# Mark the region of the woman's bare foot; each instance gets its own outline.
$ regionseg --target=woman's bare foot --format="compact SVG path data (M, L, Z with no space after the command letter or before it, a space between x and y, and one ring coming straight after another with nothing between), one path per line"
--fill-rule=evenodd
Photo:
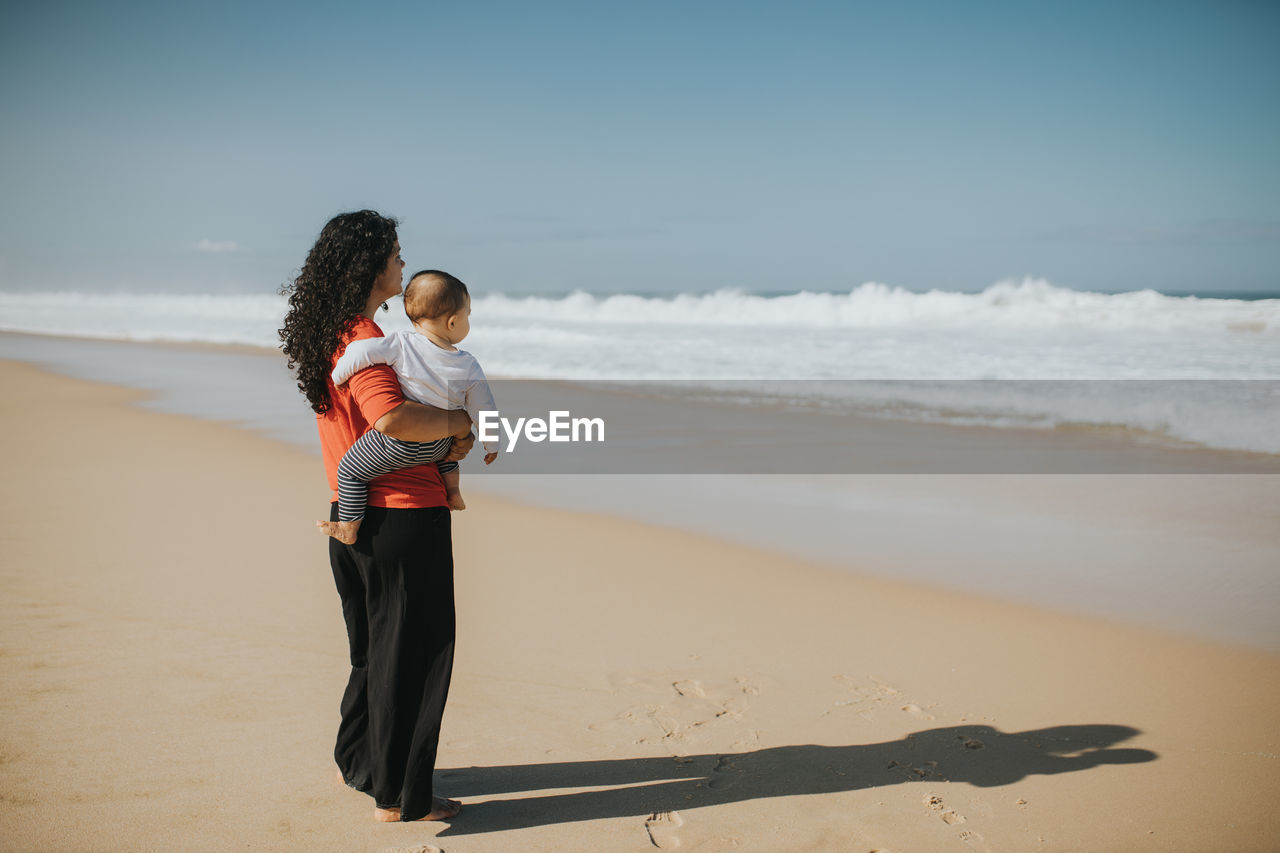
M447 492L447 502L451 510L466 510L466 505L459 491Z
M438 797L433 797L433 809L431 813L416 820L425 821L439 821L451 819L461 811L461 803L455 800ZM397 808L389 809L375 808L375 820L381 822L397 822L401 820L401 810Z
M362 519L358 519L350 522L332 521L317 521L316 526L324 533L345 544L355 544Z

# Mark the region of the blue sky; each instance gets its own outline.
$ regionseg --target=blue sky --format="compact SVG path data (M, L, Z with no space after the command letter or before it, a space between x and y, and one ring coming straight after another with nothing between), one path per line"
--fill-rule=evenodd
M369 206L398 217L408 265L449 269L480 291L843 290L871 280L912 289L978 290L1004 277L1030 275L1080 290L1280 290L1280 2L1131 2L1127 3L365 3L5 3L0 10L0 289L272 292L297 269L324 221L339 211Z

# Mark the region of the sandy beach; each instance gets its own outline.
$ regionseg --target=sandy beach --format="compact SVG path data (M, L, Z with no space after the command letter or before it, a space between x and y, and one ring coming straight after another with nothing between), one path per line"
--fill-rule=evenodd
M700 536L597 515L517 505L474 493L454 524L459 620L458 654L438 766L440 791L465 803L451 824L375 824L368 798L336 782L330 754L347 667L343 625L321 537L310 527L328 496L319 459L302 449L223 424L137 408L141 392L66 378L23 364L0 362L6 394L3 517L3 733L0 737L0 836L6 849L596 851L691 850L1271 850L1280 842L1280 820L1270 802L1280 790L1280 656L1268 651L1026 606L828 567ZM1159 507L1159 477L1142 487Z

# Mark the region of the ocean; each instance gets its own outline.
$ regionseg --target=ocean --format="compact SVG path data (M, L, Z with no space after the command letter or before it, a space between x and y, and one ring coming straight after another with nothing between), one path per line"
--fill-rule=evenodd
M577 293L552 296L475 294L470 349L493 377L534 379L610 401L611 383L650 381L629 410L682 415L670 433L682 442L629 447L652 455L655 446L687 472L645 476L633 465L602 473L519 473L511 458L487 468L473 458L464 461L464 490L555 508L616 515L813 560L849 570L1280 650L1280 542L1274 534L1280 513L1280 458L1280 298L1211 298L1153 293L1085 294L1029 279L997 284L980 293L915 293L869 284L844 293L620 295ZM275 349L286 300L272 295L67 294L0 293L0 330L28 334L0 334L0 357L30 361L70 375L147 389L149 407L237 424L317 452L314 420ZM783 473L701 465L734 440L749 448L757 435L718 413L754 405L749 427L784 429ZM975 459L984 446L1001 459L1033 458L1030 468L987 466L953 474L926 458ZM820 467L844 445L887 468ZM397 301L377 317L386 330L408 328ZM317 517L323 514L328 494L316 494ZM484 523L468 511L456 523ZM721 439L709 423L728 423ZM826 422L841 427L823 439Z
M809 406L907 421L1037 429L1123 429L1172 443L1280 455L1280 298L1229 298L1163 294L1148 290L1110 294L1075 291L1036 279L997 282L979 293L914 292L869 282L844 293L803 292L761 295L730 290L660 296L577 292L557 296L475 294L471 334L463 347L477 356L491 377L701 384L727 398ZM280 295L193 295L0 292L0 330L127 341L232 344L274 348L287 303ZM409 328L398 299L377 319L386 331ZM1128 381L1145 382L1137 395Z

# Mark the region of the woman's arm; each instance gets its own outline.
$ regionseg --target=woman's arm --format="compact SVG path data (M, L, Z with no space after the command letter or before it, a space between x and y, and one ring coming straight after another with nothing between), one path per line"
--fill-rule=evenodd
M451 436L455 438L455 448L464 441L468 451L474 439L471 435L472 422L465 410L444 410L406 400L398 406L380 417L373 425L374 429L390 437L405 441L428 442Z
M404 397L394 371L387 365L376 364L352 375L347 385L367 423L371 422L374 429L390 437L405 441L428 442L454 436L454 445L448 459L453 462L465 457L474 439L470 436L471 420L464 410L446 410L424 405Z

